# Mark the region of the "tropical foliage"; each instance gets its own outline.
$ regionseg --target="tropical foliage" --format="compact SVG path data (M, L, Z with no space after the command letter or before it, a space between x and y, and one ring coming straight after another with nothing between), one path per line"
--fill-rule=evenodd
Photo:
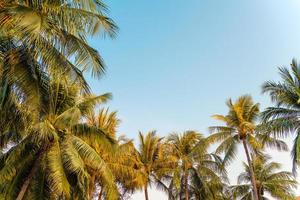
M46 1L34 0L2 0L0 4L0 183L0 199L15 200L49 199L54 200L128 199L134 192L142 190L146 200L150 199L149 188L154 186L164 192L170 200L216 200L249 199L262 200L270 197L285 200L294 199L294 190L297 184L294 176L300 163L300 138L299 134L300 102L300 67L294 59L290 70L284 67L279 69L282 80L278 82L268 81L263 86L263 92L269 94L276 106L268 108L260 113L258 103L254 103L250 95L239 96L236 101L230 99L226 102L229 112L225 115L214 115L213 117L224 124L209 127L211 135L206 136L196 131L187 130L182 133L174 133L161 137L154 130L144 134L139 131L137 147L133 141L118 133L118 127L121 121L116 113L102 106L111 98L111 94L94 95L90 90L83 74L90 70L92 77L99 77L105 72L105 65L99 53L88 44L88 39L98 34L103 34L113 38L118 28L107 14L107 6L100 0L50 0ZM294 174L280 169L280 165L264 154L267 148L288 151L288 146L280 138L295 135L292 151L294 167ZM227 170L233 160L239 158L239 144L242 144L247 161L244 165L244 172L240 174L236 185L230 185Z
M290 135L295 135L294 143L291 154L293 159L293 172L296 173L297 166L300 165L300 143L299 126L300 122L299 118L300 114L300 100L300 67L295 60L293 60L290 69L283 67L279 68L279 72L282 79L281 82L268 81L263 84L263 92L269 94L272 100L276 106L272 107L268 107L262 114L262 118L264 122L268 125L269 131L269 135L273 135L276 137L286 137Z

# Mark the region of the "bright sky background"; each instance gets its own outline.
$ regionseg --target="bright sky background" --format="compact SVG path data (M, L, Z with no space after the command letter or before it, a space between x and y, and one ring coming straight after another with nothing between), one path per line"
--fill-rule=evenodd
M115 40L96 38L91 41L91 45L100 52L107 64L107 74L100 80L90 80L92 90L96 93L113 92L113 99L108 105L111 110L117 110L122 123L119 129L121 134L125 134L130 138L137 138L138 129L144 132L156 129L160 135L164 136L171 132L192 129L207 134L207 127L215 123L210 117L213 114L226 114L227 110L224 101L230 97L235 98L244 94L251 94L255 101L260 102L262 109L270 104L268 96L261 94L261 85L265 80L278 80L277 66L288 65L293 57L300 59L300 0L181 0L118 0L110 1L106 0L110 10L110 15L116 22L120 28L118 36ZM286 163L283 168L290 171L291 165L289 153L283 153L271 152L278 162ZM234 184L237 175L241 170L240 161L236 161L230 168L229 173ZM149 199L167 199L162 193L152 190ZM143 194L135 194L132 199L137 200L143 199Z

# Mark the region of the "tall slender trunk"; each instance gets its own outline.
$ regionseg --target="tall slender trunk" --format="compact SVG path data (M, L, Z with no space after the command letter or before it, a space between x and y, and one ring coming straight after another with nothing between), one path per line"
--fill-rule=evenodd
M253 194L254 200L259 200L259 199L256 183L253 167L250 157L250 155L248 149L247 144L245 139L242 140L243 144L247 159L250 172L251 181L253 188Z
M260 189L258 189L258 196L259 200L263 199L262 198L262 193Z
M93 199L93 197L95 186L95 181L96 173L94 172L93 171L89 182L89 199L93 200L91 199Z
M101 186L100 191L98 196L98 200L101 200L102 198L103 192L103 188Z
M32 179L36 173L39 167L39 164L42 157L43 152L46 150L46 146L45 146L41 148L38 153L37 158L34 162L34 163L31 170L29 174L26 178L26 179L22 185L21 189L20 190L16 199L17 200L21 200L23 199L26 192Z
M184 178L185 192L185 200L189 200L189 196L188 183L188 172L185 172Z
M144 191L145 196L145 200L149 200L148 193L148 185L146 185Z

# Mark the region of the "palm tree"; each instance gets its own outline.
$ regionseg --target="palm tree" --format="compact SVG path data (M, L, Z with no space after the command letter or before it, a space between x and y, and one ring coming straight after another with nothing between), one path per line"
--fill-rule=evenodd
M263 155L265 156L257 156L253 159L253 163L254 171L256 177L257 183L257 190L260 200L267 199L266 193L270 195L274 198L282 200L294 200L295 196L292 191L297 188L297 183L293 177L292 173L285 171L279 171L282 166L278 163L274 162L270 162L270 157ZM244 162L244 171L238 177L238 185L230 187L232 192L235 199L238 198L242 200L251 200L251 192L252 188L251 181L249 165Z
M101 179L103 183L106 197L108 199L116 199L118 194L117 192L113 174L101 156L85 141L100 140L104 146L110 143L102 130L82 123L83 118L99 103L104 102L111 96L108 94L97 96L85 94L81 96L78 85L72 84L65 79L55 79L50 81L48 96L42 100L40 110L32 110L31 113L32 118L31 123L26 126L26 136L6 153L1 156L0 173L0 196L7 200L14 199L20 200L27 199L76 198L88 199L88 182L90 178L89 171L97 171L97 178Z
M170 163L173 161L168 159L168 157L165 157L163 153L163 147L162 138L156 136L156 132L155 131L151 131L144 135L140 132L139 133L139 147L136 153L141 164L140 164L139 168L141 175L142 173L143 181L143 185L145 197L146 200L149 200L148 192L148 188L153 182L157 181L160 177L166 173L171 170Z
M291 65L291 69L284 67L279 68L279 72L282 79L283 80L279 82L269 81L264 83L262 87L264 93L270 94L271 100L277 105L273 107L268 107L262 114L262 118L264 122L268 125L269 133L270 135L274 135L276 137L284 137L288 136L292 133L296 134L293 147L291 154L293 159L293 172L296 173L297 166L299 166L300 162L300 155L299 151L300 147L300 136L299 132L300 122L299 118L300 114L300 106L299 102L300 96L300 67L294 59Z
M155 131L150 131L152 132L148 132L145 136L140 132L139 133L139 143L140 141L138 152L137 151L140 160L141 160L143 166L142 167L142 171L143 171L145 175L144 180L144 188L145 200L149 200L148 192L148 188L151 182L150 177L156 169L156 165L158 165L158 156L160 149L160 142L161 138L157 137Z
M214 126L210 127L210 132L214 133L207 139L213 142L222 142L216 150L216 154L217 153L225 152L224 163L231 161L235 157L237 149L237 144L241 142L243 145L250 171L251 182L253 187L253 197L255 200L259 200L256 185L255 175L253 171L252 163L249 150L249 145L254 149L259 149L262 145L254 136L256 126L255 122L259 115L259 104L254 104L252 99L249 95L245 95L238 98L234 104L230 98L226 103L229 109L227 116L221 115L213 115L214 118L223 122L227 125L223 126Z
M169 188L170 195L171 199L175 199L179 196L180 199L190 200L188 199L192 198L200 199L204 198L208 199L208 196L212 195L211 191L208 191L213 188L208 185L211 183L220 183L221 187L225 172L221 165L221 159L217 155L209 154L208 151L209 144L208 144L206 139L199 133L195 131L185 131L182 135L177 133L172 134L168 137L167 141L171 146L170 152L175 158L176 162L176 166L173 170L173 176ZM180 188L179 194L177 189L177 188ZM213 193L217 194L217 189Z

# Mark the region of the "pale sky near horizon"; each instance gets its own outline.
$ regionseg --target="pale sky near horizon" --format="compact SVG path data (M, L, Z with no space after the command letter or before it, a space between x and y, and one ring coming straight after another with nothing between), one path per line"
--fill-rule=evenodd
M179 132L190 129L197 130L207 135L207 127L215 123L210 116L214 114L226 114L227 110L224 101L230 97L235 98L244 94L251 94L256 102L260 102L263 109L270 104L268 96L261 94L261 85L265 80L279 80L277 67L283 65L288 66L293 58L300 60L300 0L189 0L142 0L110 1L106 0L110 10L110 15L116 22L120 28L117 38L113 40L99 37L91 40L91 45L101 53L107 65L107 73L100 81L88 79L93 91L97 94L108 92L113 93L113 100L106 105L112 110L117 110L122 123L118 131L130 138L136 138L139 130L144 132L155 129L160 135L164 136L174 131ZM284 163L283 169L291 171L291 162L289 153L283 153L271 152L278 162ZM237 174L241 171L240 161L236 161L229 169L230 178L235 184ZM168 199L160 192L151 189L150 199L157 200ZM144 199L143 194L139 193L132 196L133 200Z

